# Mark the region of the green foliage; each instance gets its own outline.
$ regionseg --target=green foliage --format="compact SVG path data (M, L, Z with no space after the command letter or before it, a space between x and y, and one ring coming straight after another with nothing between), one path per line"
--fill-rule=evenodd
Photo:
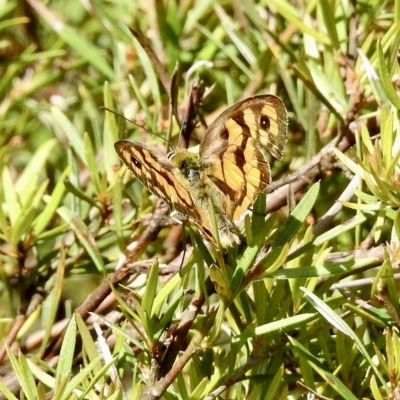
M400 370L398 268L400 228L400 137L398 88L400 31L400 2L344 2L322 1L295 3L272 0L268 2L155 1L151 3L122 0L118 2L65 2L1 2L0 164L0 363L10 372L0 379L0 399L166 398L199 399L296 399L311 393L326 398L397 398ZM181 227L120 163L112 145L121 138L131 138L162 148L166 143L176 147L192 80L198 76L207 90L201 105L209 123L228 104L257 93L274 93L284 100L290 117L289 138L283 160L270 161L273 180L268 196L261 196L239 227L243 242L224 253L208 247L193 229ZM98 107L102 106L118 111L141 127ZM197 145L202 132L199 128L190 138Z

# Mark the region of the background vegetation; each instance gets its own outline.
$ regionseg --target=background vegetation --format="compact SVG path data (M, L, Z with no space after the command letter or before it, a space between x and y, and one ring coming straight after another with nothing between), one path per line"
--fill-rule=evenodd
M1 281L0 318L0 397L10 399L122 398L239 399L332 398L398 398L400 354L397 276L400 229L399 127L398 56L400 37L400 1L231 1L126 1L56 2L4 0L0 2L0 146L0 277ZM207 89L201 111L209 123L229 104L256 93L274 93L284 100L290 117L289 139L283 160L272 163L274 182L267 197L267 219L260 213L244 220L244 243L226 254L208 249L196 234L186 229L186 238L164 208L120 164L112 144L120 138L134 138L162 148L166 142L98 107L104 105L162 135L172 131L171 143L177 144L178 123L169 124L169 101L177 97L180 120L188 103L188 88L197 75ZM201 137L200 129L191 135L191 145ZM255 206L265 210L264 198Z

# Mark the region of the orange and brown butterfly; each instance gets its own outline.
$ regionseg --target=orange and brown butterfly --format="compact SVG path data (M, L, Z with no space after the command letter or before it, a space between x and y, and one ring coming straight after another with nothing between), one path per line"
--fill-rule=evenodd
M121 140L115 143L115 148L119 156L137 178L151 191L161 198L174 210L187 217L190 222L196 226L203 237L215 246L219 236L219 243L224 249L240 242L234 222L239 219L245 210L254 203L257 197L271 182L270 168L264 154L265 150L269 151L274 158L281 159L287 138L287 113L284 103L278 97L271 95L258 95L236 103L225 111L209 126L203 137L197 154L184 149L179 150L167 156L155 151L143 143L127 140ZM212 216L214 212L218 233L213 230Z

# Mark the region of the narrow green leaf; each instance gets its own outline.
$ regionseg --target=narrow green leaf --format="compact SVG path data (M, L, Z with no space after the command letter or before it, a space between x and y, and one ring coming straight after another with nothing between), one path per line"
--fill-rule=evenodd
M53 287L44 304L43 313L43 323L45 327L45 332L43 340L41 345L40 354L44 354L44 352L48 344L52 329L56 320L56 316L60 306L60 300L62 295L63 285L63 281L65 270L65 260L66 258L65 249L62 248L60 251L60 256L57 261L57 265L55 275L53 281Z
M359 213L354 217L342 224L340 224L328 231L322 234L316 238L313 243L316 247L328 241L349 230L353 229L375 215L375 212L368 211L364 211Z
M288 332L316 319L317 317L315 313L306 313L294 316L283 319L284 320L274 321L270 323L255 327L256 326L249 325L244 332L227 340L221 343L234 343L239 342L250 337L258 336L266 334L277 333L282 334Z
M86 365L75 375L67 383L63 392L62 400L66 400L70 399L73 393L80 394L80 398L83 399L88 398L84 396L89 393L98 382L105 381L108 376L106 373L115 362L115 358L103 366L101 365L102 358L99 354L96 358ZM78 387L83 387L84 391L77 390ZM98 373L93 377L93 374L97 369ZM86 383L89 381L89 384Z
M37 208L31 207L23 210L11 230L10 243L11 245L15 246L22 240L24 235L28 233L31 229L32 223L36 217L37 213Z
M225 320L226 312L226 308L225 303L221 302L219 305L217 312L209 313L207 316L207 323L210 318L213 323L208 335L208 340L210 344L211 344L220 339L222 326Z
M338 35L336 28L336 22L335 18L336 10L335 11L336 3L333 1L319 1L317 5L321 8L327 32L332 45L336 50L340 50L340 43Z
M365 145L367 149L369 154L372 154L374 150L374 146L372 143L371 137L367 127L364 123L361 128L361 136L363 145Z
M29 202L29 197L27 198L26 194L34 191L37 186L38 179L39 175L43 171L46 164L54 148L57 144L57 140L53 139L47 141L41 146L36 151L25 168L15 184L15 188L16 192L20 194L21 203L24 204Z
M149 89L152 94L152 98L155 103L155 109L160 111L162 106L160 89L159 84L159 80L156 73L154 66L152 62L145 51L136 39L133 42L136 52L142 66L144 74L146 75L147 81L149 85ZM132 84L133 79L130 79ZM147 109L149 107L144 107Z
M146 333L146 338L149 343L154 343L155 339L155 335L157 331L157 326L154 320L152 320L147 312L143 312L141 315L141 321Z
M103 190L99 175L102 172L99 169L99 164L100 163L96 162L93 146L90 137L86 131L83 138L84 148L85 160L90 176L91 180L95 187L97 196L103 195Z
M19 355L19 360L20 367L24 377L23 382L24 380L24 386L20 386L24 387L24 391L26 394L29 399L30 397L31 396L35 396L30 398L36 398L38 395L35 381L32 373L30 369L29 368L26 357L20 352Z
M231 284L231 290L234 296L237 294L246 272L250 267L252 265L253 261L260 250L262 246L261 242L258 242L252 246L248 246L245 251L238 264L232 277Z
M235 51L232 51L230 47L226 46L223 42L219 40L215 34L215 32L211 32L202 25L198 25L197 28L206 38L217 46L237 67L241 69L244 74L248 77L252 76L251 70L247 66L238 56Z
M206 388L209 382L209 378L203 378L197 385L191 393L191 398L193 399L197 399L204 398L207 393ZM181 391L178 392L181 393ZM183 396L182 399L183 400Z
M335 110L339 115L345 111L346 107L348 107L346 94L343 88L343 81L338 79L334 81L327 79L326 73L322 71L318 62L311 60L308 64L309 70L313 79L314 90L318 90L324 100L324 104L327 104L331 110Z
M58 207L65 196L67 191L64 184L64 180L69 174L71 170L71 166L67 166L60 177L51 195L46 197L47 204L43 211L36 218L33 223L33 230L36 236L40 235L45 229L54 216Z
M158 283L159 265L158 261L155 260L151 268L147 279L145 291L143 295L142 302L142 312L148 314L150 318L153 316L153 309L154 301L156 297Z
M252 265L255 258L259 252L261 248L265 245L266 239L270 234L272 230L277 219L277 214L271 214L264 223L263 226L258 229L257 234L253 237L251 245L249 244L239 261L232 277L231 284L231 290L233 294L236 294L240 288L245 274Z
M364 69L365 70L371 86L372 91L377 99L384 102L388 104L389 100L384 90L382 83L377 74L372 64L375 57L371 57L371 62L364 53L363 50L359 49L358 52L363 65Z
M365 179L366 172L365 171L362 167L343 154L339 149L333 148L333 150L335 154L344 165L348 168L355 174L359 176L360 178Z
M63 182L66 189L72 194L86 202L92 206L100 209L100 205L91 197L90 197L83 192L80 188L76 186L67 178Z
M274 236L275 240L274 243L274 247L283 246L291 241L294 237L311 211L317 199L319 193L320 183L314 183L292 212L286 220L282 227Z
M267 394L265 398L265 400L272 400L277 399L280 393L279 391L282 384L283 384L284 366L285 365L281 365L276 372L268 388Z
M367 309L363 309L353 305L354 304L347 303L342 307L361 317L363 320L375 325L383 329L384 329L393 324L393 320L385 311L381 310L371 307Z
M183 296L183 292L180 290L177 294L176 292L175 298L172 303L170 303L165 311L162 316L161 319L158 324L157 329L154 334L155 339L158 340L160 336L166 327L171 325L172 322L174 317L175 312L177 309L181 301Z
M385 210L390 208L389 207L385 207L385 205L381 203L376 199L377 203L373 204L352 203L351 203L344 201L341 202L342 205L347 208L359 211L387 211Z
M371 391L373 395L374 400L384 400L388 397L385 396L385 399L382 395L376 381L376 377L373 375L370 380L370 385Z
M28 201L21 207L20 214L11 229L10 243L15 245L23 239L23 236L31 232L32 227L32 223L37 216L38 208L40 202L45 191L47 187L48 181L45 181L39 188L35 188L36 193L33 200L31 196L29 203Z
M19 355L18 360L8 346L6 346L7 355L20 385L23 393L27 398L29 400L36 400L38 395L35 384L34 379L26 361L25 357L21 352Z
M286 243L285 246L281 247L274 247L268 254L263 264L266 268L265 273L269 274L277 270L286 261L289 250L289 243Z
M115 225L116 232L120 241L120 245L122 249L123 243L123 225L122 221L123 217L123 186L122 179L117 175L112 189L113 209L113 214Z
M230 39L236 46L237 50L247 62L250 65L254 65L256 62L256 58L251 50L244 41L239 37L236 22L237 21L233 22L225 12L223 8L216 3L215 8L216 13L225 29Z
M70 120L59 108L55 107L51 107L51 112L53 117L52 121L53 125L57 128L57 130L67 136L69 144L77 155L78 155L82 162L86 162L84 151L84 145L83 140L81 134Z
M182 282L183 277L179 274L177 274L165 284L157 294L156 298L154 300L152 307L152 314L159 313L161 312L161 308L162 306L174 290L178 291L179 294L180 290L180 286ZM175 295L177 294L176 292Z
M381 138L380 147L378 140L376 143L375 150L376 156L378 160L378 167L380 167L379 174L383 173L384 169L389 166L393 157L393 148L395 140L395 131L396 129L394 125L394 113L387 114L388 109L384 106L382 109L381 120ZM396 118L397 121L397 115Z
M56 380L53 376L46 372L42 369L36 364L30 360L29 359L27 360L29 368L34 376L35 376L35 378L48 387L54 390L56 386Z
M92 362L99 361L99 357L98 350L91 334L87 326L80 315L76 312L75 318L80 336L82 340L82 346L90 361ZM93 369L94 372L99 373L101 368L100 362L97 366L95 365Z
M63 342L61 347L59 361L57 366L56 375L56 380L63 379L71 375L75 349L77 328L76 323L75 316L73 316L69 322L68 326L63 339Z

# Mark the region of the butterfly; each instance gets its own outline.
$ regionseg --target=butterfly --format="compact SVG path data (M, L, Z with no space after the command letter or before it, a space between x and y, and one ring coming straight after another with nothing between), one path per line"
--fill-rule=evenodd
M288 123L286 107L281 99L272 95L258 95L239 102L230 107L217 117L204 134L197 153L184 149L180 149L168 155L163 154L140 142L128 140L117 141L114 145L117 153L133 174L151 191L166 202L172 209L183 215L196 226L203 237L213 245L217 246L217 237L222 248L228 248L240 242L234 222L254 203L259 193L263 192L271 181L270 167L265 152L269 151L274 158L281 159L287 139L287 127ZM217 233L214 228L212 215L215 215Z

